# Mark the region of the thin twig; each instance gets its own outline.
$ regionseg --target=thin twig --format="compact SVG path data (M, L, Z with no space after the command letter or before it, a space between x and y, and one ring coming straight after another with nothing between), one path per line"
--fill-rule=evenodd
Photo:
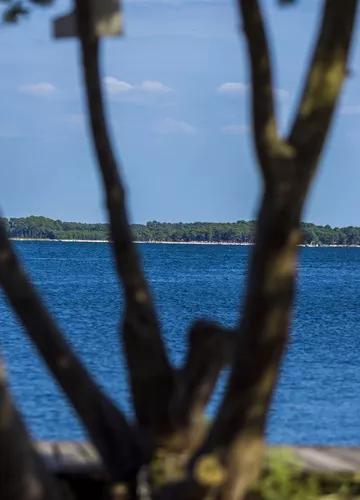
M336 0L326 0L323 12L320 31L308 72L303 91L288 141L295 149L299 158L305 165L309 165L308 179L310 179L316 166L316 162L322 150L334 113L343 82L348 73L348 57L358 5L358 0L347 0L343 3Z
M253 134L260 165L265 178L271 176L270 160L277 152L277 148L280 144L278 133L274 100L273 80L269 44L262 13L260 6L257 0L238 0L238 4L242 14L243 29L247 42L251 75L252 108Z
M94 147L96 153L105 191L117 270L124 287L126 301L123 334L135 409L140 426L151 433L163 432L168 422L167 409L173 386L173 371L168 361L161 335L153 300L134 244L126 210L124 186L121 180L110 141L105 116L99 70L99 42L94 34L89 2L85 0L76 0L78 31L81 42L83 69L90 123Z
M74 408L103 459L108 472L114 480L124 479L136 473L141 464L142 458L133 432L122 414L107 397L103 394L74 353L57 326L48 311L20 264L9 240L2 220L0 220L0 282L10 303L20 320L30 338L37 348L49 369Z
M235 344L235 332L224 328L216 323L204 320L193 323L189 333L189 349L185 364L179 372L171 409L174 426L182 436L184 442L189 442L184 448L194 447L198 445L203 433L206 429L204 422L204 411L212 394L221 371L226 365L230 364Z

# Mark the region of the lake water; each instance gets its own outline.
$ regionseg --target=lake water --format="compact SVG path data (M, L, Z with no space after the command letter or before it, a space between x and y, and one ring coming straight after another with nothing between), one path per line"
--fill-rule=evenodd
M281 380L273 403L268 426L268 440L273 443L360 444L360 248L303 248L300 255L298 292L291 341L282 370ZM76 350L101 385L127 413L131 414L123 357L117 331L122 304L120 291L112 262L111 249L108 244L43 242L18 242L16 246L26 266L52 312ZM194 317L210 317L230 326L235 324L243 291L250 247L237 246L165 245L145 244L139 246L147 273L154 291L169 353L175 363L180 364L186 350L186 329ZM0 339L7 365L13 393L36 439L76 439L84 437L81 427L54 384L5 303L0 298ZM222 391L220 387L209 411L213 412Z

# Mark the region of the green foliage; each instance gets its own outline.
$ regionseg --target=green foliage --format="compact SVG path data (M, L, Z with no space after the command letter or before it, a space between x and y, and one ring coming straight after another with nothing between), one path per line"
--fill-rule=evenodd
M108 240L108 224L86 224L71 222L63 222L59 220L53 220L48 218L31 216L27 218L11 218L5 221L9 236L14 238L35 239L48 239L93 240Z
M253 244L255 240L256 221L239 221L232 223L212 223L206 222L184 223L164 223L153 221L146 224L133 224L132 229L134 240L144 242L158 241L163 242L193 242L232 243ZM32 216L27 218L12 218L4 221L10 237L17 238L40 239L55 239L106 240L110 237L108 224L88 224L72 222L64 222L43 217ZM303 222L302 227L305 244L314 245L360 245L360 228L351 226L343 228L332 228L328 226L318 226Z
M17 22L20 17L28 14L28 10L24 5L22 2L14 2L16 3L12 3L9 7L7 7L3 13L3 20L5 23L9 23L13 24Z
M211 223L205 222L183 223L161 223L153 220L145 225L133 225L132 228L135 241L153 241L176 242L220 242L252 244L255 240L255 231L256 225L255 221L239 221L235 223Z
M54 0L27 0L30 2L37 5L48 6L53 4L54 2Z
M17 23L20 18L30 13L31 4L39 6L48 6L52 4L54 0L26 0L28 1L18 0L14 1L10 0L0 0L1 3L6 4L6 6L2 13L3 22L13 24Z
M267 472L259 482L255 489L263 500L314 500L319 498L321 489L318 481L314 476L304 477L300 465L295 462L289 452L284 450L274 453L270 456L267 464L268 468Z
M359 500L359 488L357 482L354 482L351 477L336 477L335 475L325 476L318 475L315 473L308 474L304 473L301 463L297 463L289 450L283 450L273 451L268 460L266 471L256 486L253 491L258 500L316 500L320 499L325 500Z
M206 223L202 222L188 223L162 223L154 221L149 222L145 225L133 225L132 230L136 241L193 242L214 242L251 244L255 242L256 221L238 221L234 223ZM318 226L308 223L303 223L302 226L304 244L313 245L360 245L360 228L351 226L344 228L332 228L329 226Z

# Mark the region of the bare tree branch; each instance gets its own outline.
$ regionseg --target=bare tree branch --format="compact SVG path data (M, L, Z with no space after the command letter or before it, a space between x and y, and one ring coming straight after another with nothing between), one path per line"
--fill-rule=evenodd
M296 250L300 240L299 221L299 214L294 214L291 200L287 199L282 205L275 206L272 195L266 194L259 217L256 246L254 250L249 274L247 292L238 340L234 355L234 364L223 404L206 442L193 462L193 473L197 482L202 461L211 459L216 463L219 471L224 467L229 472L222 485L224 497L228 499L242 498L248 487L256 478L261 464L263 434L272 393L277 379L278 370L283 351L286 345L290 311L293 297L296 267Z
M273 78L271 64L269 44L260 6L257 0L237 0L242 13L243 28L247 42L251 73L251 77L253 136L261 168L266 180L272 175L271 165L271 159L276 156L283 150L285 146L279 138L277 124L274 100Z
M201 487L196 496L202 496L206 490L221 491L221 497L227 500L239 500L244 496L249 486L257 477L260 470L265 426L272 395L275 386L284 349L286 345L295 283L297 246L300 241L300 223L302 210L310 181L322 149L339 92L344 78L356 9L356 0L350 0L342 10L337 0L326 0L323 29L315 55L303 101L290 138L270 159L270 176L265 172L265 191L258 221L256 244L252 257L243 314L239 327L240 333L236 347L231 376L222 406L206 441L191 462L192 477L196 485ZM255 50L265 41L259 36L259 12L256 0L238 0L247 33L252 72L254 123L264 123L263 93L257 90L263 78L260 71L256 72ZM260 164L269 152L266 143L257 140ZM257 53L260 65L261 54ZM255 135L260 135L255 126Z
M309 171L310 177L314 171L317 160L320 154L333 118L335 107L345 78L348 72L348 55L358 4L358 0L347 0L343 3L336 0L326 0L318 39L308 72L303 92L288 141L296 149L299 160L310 165Z
M18 316L27 333L37 348L53 375L60 385L85 427L103 459L108 472L114 480L121 480L135 474L141 464L142 458L134 434L121 413L100 390L74 353L59 330L19 263L8 238L2 220L0 220L0 282L11 305Z
M172 419L181 445L181 449L193 449L198 446L207 427L204 420L204 410L214 390L219 374L226 364L230 364L232 354L235 343L235 333L207 320L201 320L194 323L189 333L189 350L185 364L178 374L178 378L171 408Z
M84 79L94 147L96 152L105 190L117 269L125 290L126 306L123 333L135 409L138 421L142 428L156 434L166 431L168 420L168 405L173 386L173 371L167 359L153 302L132 237L126 210L124 189L110 142L104 111L98 61L99 43L93 32L89 2L85 0L76 0L78 31L81 42Z
M61 496L57 490L55 482L43 463L33 446L22 419L13 402L6 385L4 364L0 355L0 487L2 500L60 500Z

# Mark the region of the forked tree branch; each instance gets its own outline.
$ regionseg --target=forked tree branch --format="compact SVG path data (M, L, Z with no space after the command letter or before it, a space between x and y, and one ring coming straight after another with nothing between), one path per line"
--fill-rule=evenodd
M126 301L123 334L135 409L140 427L151 435L165 432L168 422L168 405L173 387L173 371L167 358L154 305L133 240L126 210L124 189L110 141L105 116L99 70L99 43L94 34L90 9L90 3L86 0L76 0L76 8L78 29L81 45L83 72L92 136L105 191L117 270L124 287Z
M343 82L348 72L348 56L358 4L358 0L347 0L343 2L336 0L326 0L318 39L308 72L302 96L288 140L289 144L294 147L301 162L308 165L309 174L308 179L310 180L316 166L316 162L322 150L334 113Z
M61 496L51 475L47 470L39 455L34 448L21 417L13 402L6 384L5 369L0 355L0 488L2 500L61 500Z
M239 326L240 333L236 347L232 371L224 400L207 440L191 461L192 487L199 487L196 496L201 498L208 490L221 491L222 499L237 500L243 498L249 486L257 477L260 470L265 426L272 395L277 379L281 360L287 340L295 282L297 246L300 241L300 223L302 210L308 188L320 154L345 74L357 2L349 0L342 9L336 0L326 0L323 30L326 34L320 35L321 50L317 47L304 102L289 142L291 154L286 149L272 158L271 169L276 175L265 177L265 191L258 220L256 243L252 256L242 319ZM254 52L259 39L258 24L251 22L250 13L258 15L255 8L256 0L241 0L239 4L246 25L251 65L254 65ZM254 100L259 99L258 106L254 104L254 113L261 115L253 121L262 120L261 104L262 94L253 90ZM262 76L253 71L252 76L254 90L258 86ZM313 99L316 94L320 100L319 106ZM321 102L320 89L326 97Z
M235 332L224 328L216 323L205 320L201 320L194 323L189 332L189 348L185 364L179 371L171 408L172 419L183 448L187 450L194 449L199 443L207 427L204 420L204 411L210 399L221 371L225 366L230 364L235 343Z
M113 480L122 480L136 474L143 458L140 452L134 433L119 410L114 405L100 390L84 367L80 362L63 336L21 266L10 243L2 220L0 218L0 282L11 305L24 327L25 331L37 348L49 369L71 403L101 456L108 472Z
M229 500L241 499L260 471L264 431L272 393L277 380L279 366L286 343L295 283L297 245L300 241L300 232L298 228L300 219L299 211L294 212L291 197L280 203L273 193L266 193L258 219L257 241L251 261L245 303L237 342L234 353L232 371L223 402L207 439L192 463L192 474L196 483L206 485L210 488L218 487L210 477L202 478L202 464L210 460L214 463L213 470L213 477L221 477L222 498Z

